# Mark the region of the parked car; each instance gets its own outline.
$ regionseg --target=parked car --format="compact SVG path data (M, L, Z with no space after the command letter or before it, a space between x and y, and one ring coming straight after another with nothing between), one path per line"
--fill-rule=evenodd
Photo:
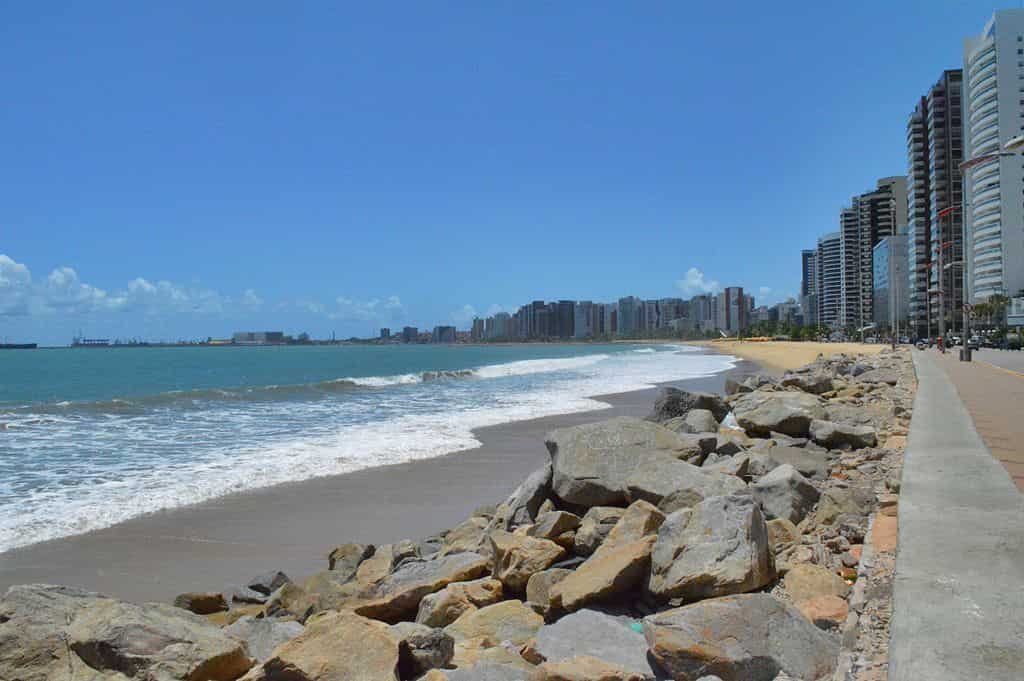
M972 350L976 350L980 349L981 345L981 339L977 336L972 336L967 343L967 347Z
M928 344L925 339L919 339L916 344L916 348L919 350L923 350L927 349L928 345Z

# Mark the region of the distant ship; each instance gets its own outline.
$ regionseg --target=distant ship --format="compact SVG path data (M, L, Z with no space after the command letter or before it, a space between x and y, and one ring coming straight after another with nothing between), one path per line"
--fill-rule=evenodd
M91 339L77 336L73 338L72 347L87 347L91 348L110 347L111 344L109 339Z
M34 343L0 343L0 350L13 350L36 349L38 344Z

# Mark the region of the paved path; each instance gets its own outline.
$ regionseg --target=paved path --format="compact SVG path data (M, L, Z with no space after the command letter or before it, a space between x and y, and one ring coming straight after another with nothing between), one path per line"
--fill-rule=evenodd
M1006 468L1019 490L1024 491L1024 353L993 350L984 350L976 355L976 361L968 363L960 362L958 352L950 352L941 356L934 350L927 353L938 362L952 381L961 399L971 416L976 430L990 451ZM1023 373L1014 373L1017 367Z
M990 455L935 352L913 352L919 383L905 457L899 506L899 536L891 629L889 680L894 681L1020 681L1024 676L1024 500L1002 466Z

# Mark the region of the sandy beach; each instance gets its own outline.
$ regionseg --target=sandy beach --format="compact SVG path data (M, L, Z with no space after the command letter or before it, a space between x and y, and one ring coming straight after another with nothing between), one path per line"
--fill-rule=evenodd
M260 573L279 568L296 579L326 568L326 555L335 545L346 542L386 543L408 538L416 540L460 523L478 506L500 502L523 478L549 458L542 439L550 429L622 415L645 416L651 411L658 390L651 389L597 397L612 408L499 425L475 431L483 446L442 457L287 484L227 496L200 504L149 514L91 533L39 543L0 554L0 592L15 583L64 584L94 590L134 602L167 601L184 591L229 589ZM667 384L700 391L721 392L727 375L758 370L752 362L740 362L734 369L712 376Z
M882 344L836 343L782 341L759 342L735 340L721 341L695 341L687 344L696 345L749 360L774 373L780 375L786 371L813 362L819 354L827 356L841 353L875 355L890 346Z

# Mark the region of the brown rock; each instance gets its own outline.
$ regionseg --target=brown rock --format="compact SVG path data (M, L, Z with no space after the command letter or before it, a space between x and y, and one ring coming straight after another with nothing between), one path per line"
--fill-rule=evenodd
M328 556L329 570L339 572L343 577L344 582L354 578L360 565L374 554L375 546L352 543L348 543L339 546L332 550Z
M527 583L526 594L527 601L537 605L546 611L550 605L550 591L553 586L572 574L572 570L557 568L551 568L532 575Z
M530 576L547 568L565 556L566 552L562 547L549 540L517 535L501 530L494 530L490 536L494 557L494 565L493 576L501 581L505 587L515 593L524 593Z
M481 647L491 647L505 641L510 641L520 647L533 638L538 630L544 623L542 617L518 600L508 600L465 613L444 629L457 643L475 640L482 640L491 644Z
M432 627L443 627L453 622L465 612L496 603L503 598L503 589L500 581L492 578L484 578L472 581L452 583L435 593L425 596L421 601L415 621Z
M893 516L878 514L875 518L872 527L870 542L876 552L895 552L898 541L898 524L897 517Z
M440 590L451 583L471 580L481 577L486 572L488 562L483 556L473 553L460 553L424 561L407 562L378 583L371 592L372 600L355 607L355 613L391 623L414 618L423 597Z
M452 529L444 538L444 544L439 555L447 555L462 552L477 551L488 542L486 541L487 529L491 521L481 516L474 516Z
M655 535L665 519L665 514L656 507L643 500L638 500L629 506L609 533L601 547L611 547L636 542L648 536Z
M600 549L571 574L551 588L549 602L552 608L571 612L591 603L601 602L623 594L639 586L646 577L649 569L651 552L655 538L648 537L637 542Z
M596 506L590 508L583 517L574 539L574 553L581 556L591 555L601 544L624 513L624 509L616 507L606 507Z
M643 676L626 670L618 666L590 656L579 656L567 660L556 662L547 662L541 665L529 677L530 681L643 681Z
M773 550L776 555L795 544L799 539L801 534L795 525L787 519L783 518L780 518L771 520L766 523L768 534L769 542Z
M795 605L804 616L821 629L833 629L842 627L847 618L849 609L847 601L843 598L833 595L821 595L800 602Z
M181 608L200 615L206 615L229 610L228 604L222 593L216 592L190 592L178 595L174 600L174 606Z
M787 593L794 602L798 603L819 596L832 595L844 598L848 595L850 588L840 577L825 568L810 564L800 564L792 567L786 575L783 581Z

